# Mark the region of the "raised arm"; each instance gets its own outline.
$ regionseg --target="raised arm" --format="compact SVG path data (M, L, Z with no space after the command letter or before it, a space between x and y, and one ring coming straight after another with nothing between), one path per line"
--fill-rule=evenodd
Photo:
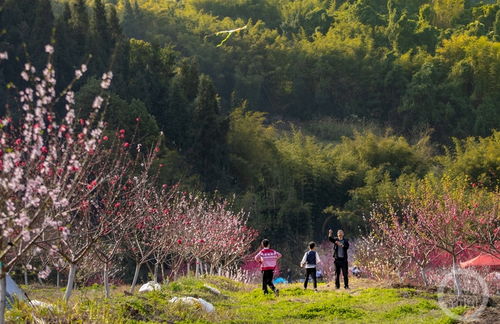
M330 242L335 243L336 240L335 239L333 236L333 230L330 229L328 232L328 238Z

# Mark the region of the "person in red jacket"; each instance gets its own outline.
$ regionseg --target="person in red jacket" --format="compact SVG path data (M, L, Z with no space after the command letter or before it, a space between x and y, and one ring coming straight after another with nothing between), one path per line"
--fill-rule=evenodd
M268 239L264 239L261 244L263 249L255 256L255 260L261 264L261 269L263 276L262 287L264 294L268 294L268 290L267 287L269 286L276 296L279 296L279 291L274 285L272 281L275 269L277 264L277 260L283 256L280 253L274 250L269 248L270 244Z

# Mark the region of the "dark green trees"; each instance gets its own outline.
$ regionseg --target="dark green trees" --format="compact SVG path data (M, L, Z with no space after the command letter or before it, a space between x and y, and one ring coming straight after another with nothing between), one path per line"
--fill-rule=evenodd
M202 75L199 80L198 90L193 115L193 145L190 154L191 158L196 169L208 185L208 189L214 189L221 186L225 181L227 159L226 138L229 124L227 119L221 115L220 109L214 85L208 76Z

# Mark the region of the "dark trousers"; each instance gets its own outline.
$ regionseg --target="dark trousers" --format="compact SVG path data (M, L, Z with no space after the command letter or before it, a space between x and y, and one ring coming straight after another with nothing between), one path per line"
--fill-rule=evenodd
M335 284L336 288L340 288L340 273L342 272L344 280L344 287L347 288L349 287L348 282L348 263L347 259L343 258L336 258L334 262L335 268Z
M263 275L262 288L265 294L269 293L267 287L269 286L273 292L276 288L272 282L273 276L273 270L263 270L262 273Z
M317 268L306 268L306 272L304 284L304 288L306 289L308 284L309 276L311 276L313 280L314 289L318 288L317 287L316 269Z

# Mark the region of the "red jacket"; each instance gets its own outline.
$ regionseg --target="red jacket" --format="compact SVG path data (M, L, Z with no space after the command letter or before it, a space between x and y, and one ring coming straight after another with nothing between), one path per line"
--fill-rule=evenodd
M282 255L278 252L272 249L267 248L263 248L255 257L255 260L261 264L261 270L274 270L276 266L277 262L277 261Z

